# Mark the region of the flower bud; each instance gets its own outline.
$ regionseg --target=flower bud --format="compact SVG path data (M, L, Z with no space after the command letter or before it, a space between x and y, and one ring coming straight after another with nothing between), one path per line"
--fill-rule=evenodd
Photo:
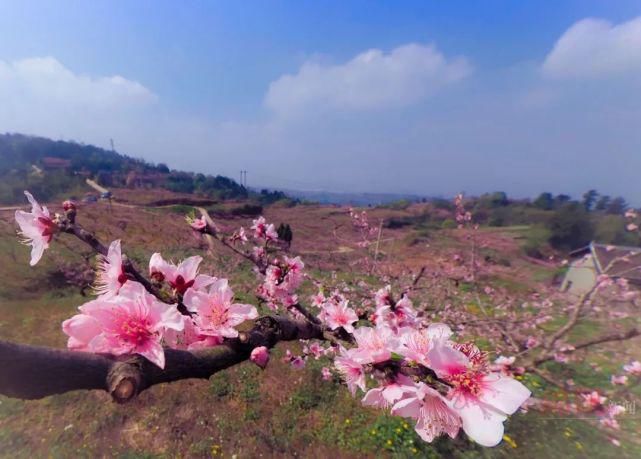
M264 369L269 361L269 351L266 346L261 346L253 349L250 356L250 360L254 363L260 367Z

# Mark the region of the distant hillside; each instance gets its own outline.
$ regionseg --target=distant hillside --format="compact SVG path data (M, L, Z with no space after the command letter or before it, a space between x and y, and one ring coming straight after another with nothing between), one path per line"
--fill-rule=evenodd
M309 201L317 202L321 204L351 205L356 206L372 206L383 205L401 201L418 202L427 199L422 196L411 194L381 193L349 193L321 191L316 191L294 190L288 189L283 191L289 196Z
M232 179L226 177L171 170L164 164L153 164L94 146L65 141L56 141L46 138L16 134L0 134L0 204L10 204L24 201L22 191L27 187L37 195L51 197L83 192L86 178L92 178L105 187L154 188L161 188L184 193L193 193L217 199L242 198L249 196L247 190Z

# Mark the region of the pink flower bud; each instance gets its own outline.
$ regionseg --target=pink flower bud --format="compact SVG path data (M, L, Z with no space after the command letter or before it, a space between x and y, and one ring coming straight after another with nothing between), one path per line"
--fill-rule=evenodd
M65 212L73 210L76 210L76 205L74 201L70 200L65 200L62 205Z
M266 346L261 346L253 349L250 356L250 360L261 368L265 368L269 360L269 351Z

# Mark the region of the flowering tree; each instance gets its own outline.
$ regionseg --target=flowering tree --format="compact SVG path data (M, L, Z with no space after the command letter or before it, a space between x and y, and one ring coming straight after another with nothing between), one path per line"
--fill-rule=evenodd
M77 206L66 200L62 214L53 215L26 192L32 212L16 211L16 219L24 242L32 247L31 266L37 263L54 238L65 234L76 237L94 249L101 258L96 277L95 291L97 298L79 306L79 313L63 322L62 330L68 337L68 350L28 346L0 341L0 394L29 399L79 389L100 389L108 391L116 402L126 402L155 384L190 378L204 378L248 359L264 369L269 363L269 349L282 341L305 340L302 356L287 351L286 359L300 369L309 356L328 356L334 365L323 369L323 379L341 378L353 395L363 391L362 403L415 421L415 430L427 443L444 434L454 438L461 429L473 440L486 447L500 443L505 419L525 405L550 409L550 404L530 399L531 392L514 377L530 371L559 384L539 368L546 362L560 357L569 358L577 351L604 342L633 338L639 334L636 329L570 346L562 341L587 310L592 311L597 290L622 287L611 282L598 287L570 307L568 323L552 332L534 331L524 338L525 323L541 325L555 303L542 301L527 319L514 314L508 299L486 289L485 295L497 305L479 321L444 301L452 292L436 292L434 297L444 299L442 307L415 309L410 294L426 271L422 269L403 290L389 285L358 295L321 285L308 306L298 297L301 285L307 276L303 260L280 253L283 246L274 227L262 217L255 220L249 232L242 227L231 234L223 234L205 212L199 219L187 218L192 231L212 239L253 265L259 282L255 305L237 303L228 281L198 272L202 257L192 256L175 265L157 252L150 257L148 271L145 275L122 253L120 240L105 245L76 222ZM584 409L600 413L611 428L622 408L605 407L605 396L588 389L571 388L583 402ZM492 360L471 341L485 333L499 352L513 355ZM372 233L365 215L352 213L363 241ZM460 225L472 224L472 215L464 212L462 196L456 200ZM473 243L470 280L477 281L476 239L470 236ZM641 373L638 361L624 368L637 378ZM272 313L259 317L257 306L265 306ZM616 384L630 384L625 375L617 375Z

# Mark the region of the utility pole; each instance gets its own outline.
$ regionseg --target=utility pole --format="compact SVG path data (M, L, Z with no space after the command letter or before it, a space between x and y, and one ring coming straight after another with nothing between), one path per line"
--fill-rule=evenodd
M113 139L111 137L110 142L112 152L115 152L115 148Z
M247 185L247 171L245 170L240 170L240 185L246 187Z

